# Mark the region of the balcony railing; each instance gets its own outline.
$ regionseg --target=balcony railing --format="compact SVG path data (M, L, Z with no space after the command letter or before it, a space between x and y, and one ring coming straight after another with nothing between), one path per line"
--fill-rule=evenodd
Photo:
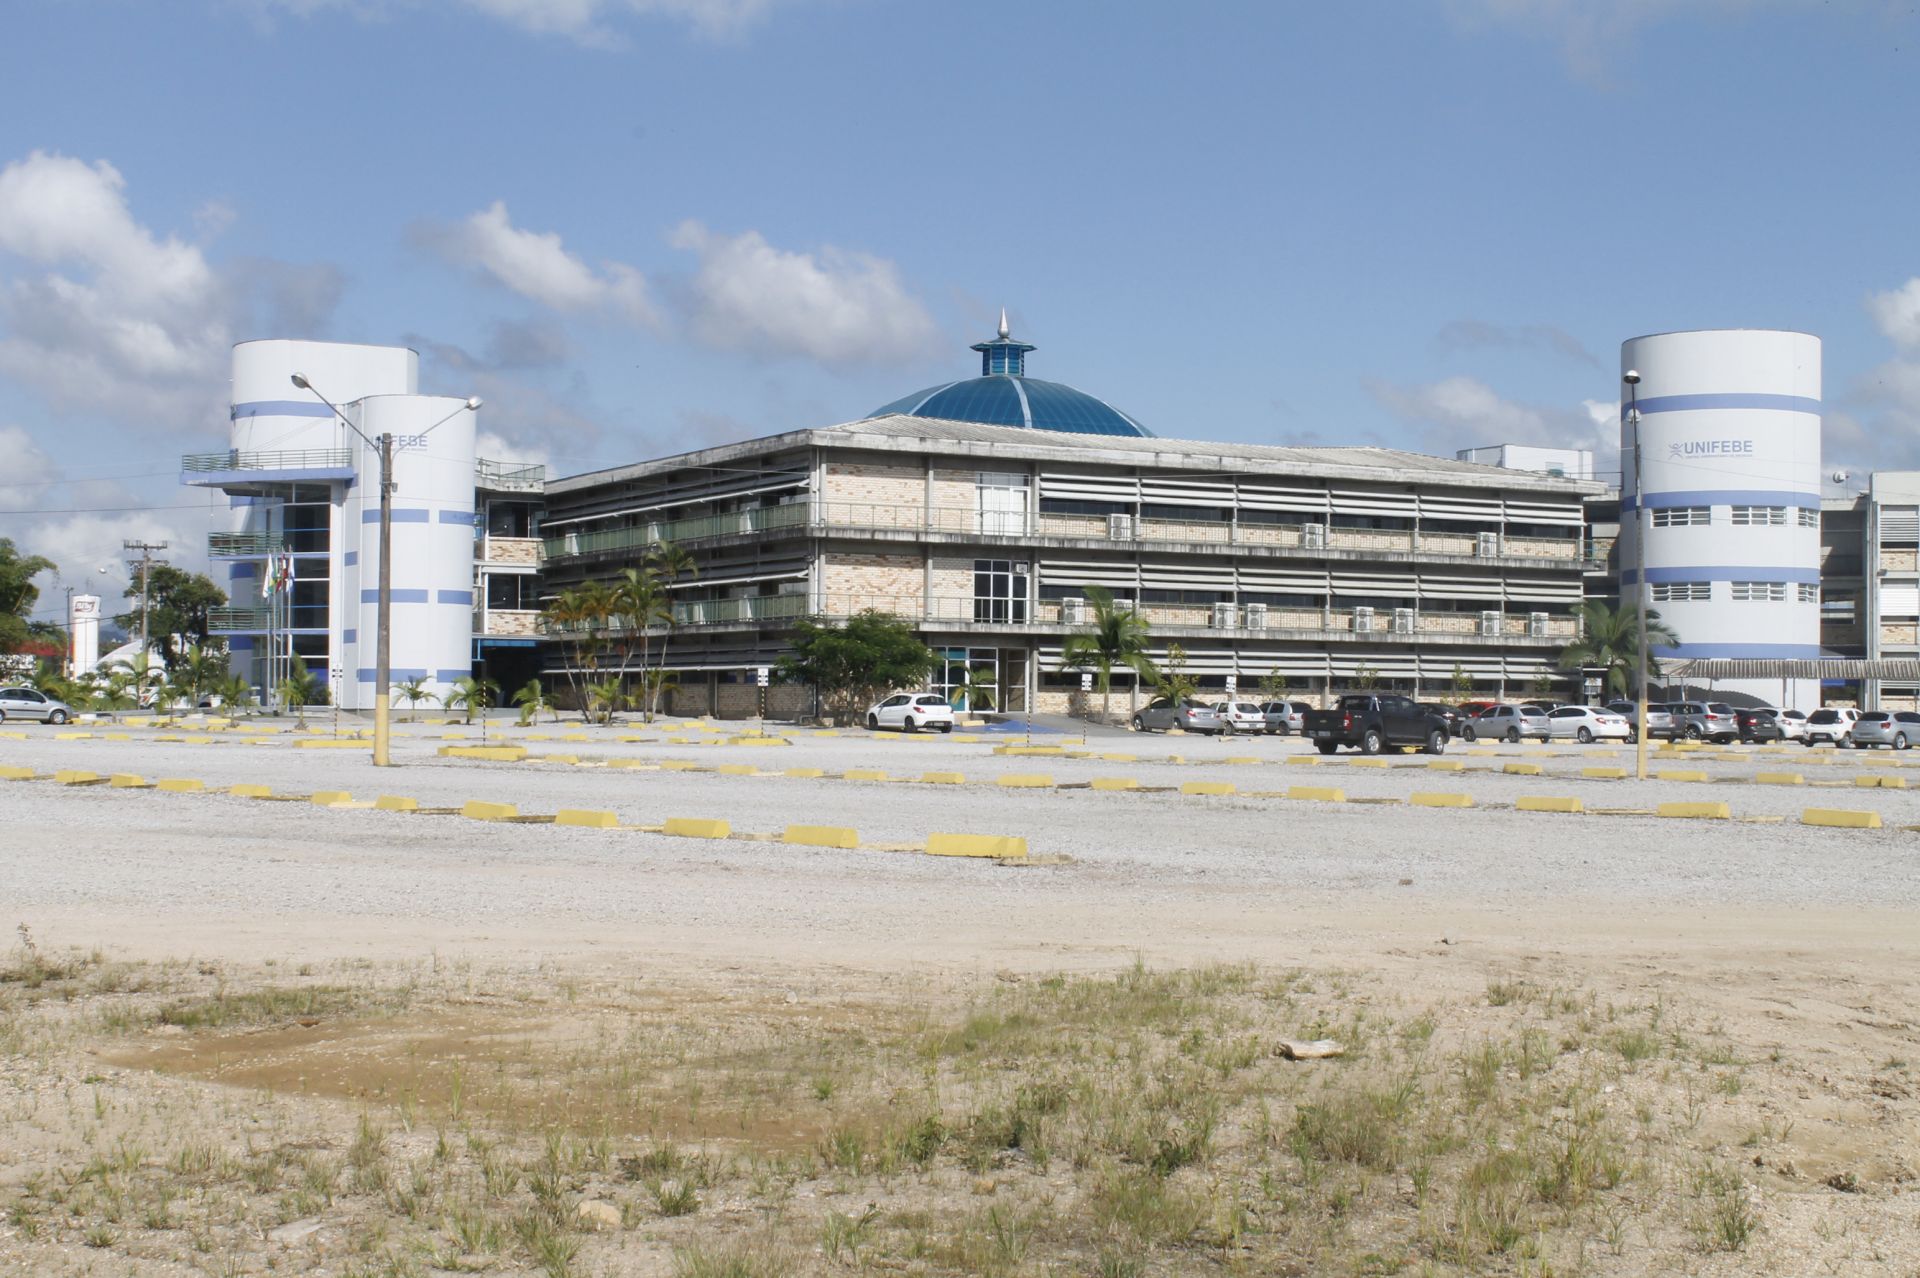
M1452 636L1464 639L1534 639L1566 643L1577 637L1578 623L1574 616L1549 615L1537 624L1527 613L1502 613L1492 624L1478 611L1412 611L1410 616L1396 617L1394 609L1376 608L1222 606L1145 603L1135 609L1152 626L1208 629L1235 634L1351 634L1390 639L1396 636ZM796 594L676 602L673 607L674 625L696 627L790 620L813 614L838 620L872 608L912 621L1046 630L1077 629L1091 623L1091 609L1054 600L1029 601L849 592L827 594L816 608L808 595ZM545 634L580 633L585 625L561 627L546 623ZM616 625L592 627L597 634L620 635L626 628Z
M260 532L244 533L210 533L208 540L208 552L211 557L239 558L261 556L279 553L285 549L283 534Z
M1580 539L1504 537L1485 542L1474 534L1424 530L1416 537L1412 531L1355 529L1317 524L1233 523L1222 521L1182 521L1041 513L1036 520L1023 511L997 512L971 508L816 500L626 528L563 534L546 538L546 556L555 559L639 549L660 541L683 542L706 538L805 528L1012 537L1038 536L1097 540L1118 543L1192 543L1406 554L1414 553L1537 560L1577 567L1586 564Z
M191 454L182 457L181 470L188 473L215 473L239 471L351 469L353 462L352 449L325 449L319 450L268 451L259 452L232 450L217 453Z
M543 492L546 479L546 468L544 464L529 464L478 459L475 468L476 487L498 491L531 492Z
M218 633L258 631L267 629L270 621L270 611L266 608L225 607L209 609L209 630Z

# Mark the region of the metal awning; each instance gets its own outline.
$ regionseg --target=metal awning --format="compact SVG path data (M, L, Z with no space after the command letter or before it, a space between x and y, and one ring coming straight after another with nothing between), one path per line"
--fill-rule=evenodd
M1661 678L1718 680L1725 679L1877 680L1920 683L1920 659L1877 659L1821 658L1815 659L1701 658L1689 660L1670 660L1661 662Z

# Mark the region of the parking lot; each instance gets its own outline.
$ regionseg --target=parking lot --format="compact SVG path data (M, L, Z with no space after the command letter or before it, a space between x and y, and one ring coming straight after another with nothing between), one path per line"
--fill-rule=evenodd
M32 834L0 870L5 897L24 908L116 900L197 910L244 901L248 920L309 912L317 899L369 919L394 914L455 924L478 913L578 927L665 915L681 921L718 908L689 881L680 900L654 874L724 874L729 896L770 884L774 925L802 901L863 915L839 921L861 937L893 925L904 935L1007 895L1058 910L1167 897L1183 884L1254 893L1261 908L1360 891L1363 899L1505 907L1531 899L1557 912L1582 899L1657 910L1692 906L1911 909L1920 890L1912 871L1919 846L1920 771L1903 755L1778 746L1654 751L1654 780L1634 782L1630 747L1456 744L1446 755L1320 756L1298 738L1117 734L1035 736L960 732L950 736L778 729L777 743L755 743L751 724L489 727L486 742L525 749L519 760L446 756L442 750L482 745L478 727L401 725L392 770L373 769L364 746L331 748L332 734L97 726L56 731L29 726L0 738L0 764L41 777L1 789L12 830ZM1027 861L968 864L911 855L937 833L1024 839ZM509 805L520 818L607 812L627 830L489 823L456 815L470 801ZM854 850L768 843L800 824L854 831ZM727 822L728 839L684 839L649 830L677 818ZM1802 824L1808 809L1872 814L1879 829L1828 829ZM349 862L370 877L349 894L317 890L314 880ZM338 807L270 802L223 793L235 786L264 787L277 797L323 795ZM372 810L381 795L410 799L437 816ZM195 793L129 787L134 779L199 781ZM94 774L99 784L59 784L59 772ZM1516 810L1545 799L1581 812ZM1728 815L1688 818L1656 814L1716 810ZM927 899L930 884L954 900Z

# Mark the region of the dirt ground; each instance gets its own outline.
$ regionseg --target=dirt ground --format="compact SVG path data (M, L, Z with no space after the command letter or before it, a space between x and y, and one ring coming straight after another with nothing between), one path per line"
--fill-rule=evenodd
M0 764L375 795L616 810L624 823L722 815L741 833L801 822L857 826L863 845L906 846L937 831L1021 834L1053 863L1028 865L532 825L38 781L0 782L0 902L17 933L0 969L0 1269L25 1273L981 1273L1920 1273L1920 834L1920 792L1855 785L1857 775L1907 776L1903 758L1747 751L1683 762L1709 781L1597 782L1580 771L1623 755L1502 746L1455 776L1404 758L1381 770L1302 762L1299 742L1101 741L1135 760L994 756L999 739L923 740L795 733L776 751L678 727L583 734L568 725L527 744L577 763L444 759L440 727L404 730L398 770L376 774L362 753L222 737L0 738ZM1668 800L1724 799L1745 822L1514 813L1524 793L1569 794L1636 813ZM1249 797L1338 780L1353 800L1457 789L1476 797L1471 811ZM1127 774L1155 794L998 788L997 774L1046 771L1063 784ZM1879 811L1879 830L1806 829L1796 814L1815 804ZM964 786L835 780L847 768L966 771ZM1341 1040L1335 1061L1286 1061L1282 1039ZM691 761L710 772L609 768L610 761ZM820 767L824 778L722 774L744 760L765 772ZM1240 791L1220 799L1166 789L1220 778ZM1804 771L1806 787L1758 786L1756 772ZM1513 760L1542 761L1540 777L1498 771Z

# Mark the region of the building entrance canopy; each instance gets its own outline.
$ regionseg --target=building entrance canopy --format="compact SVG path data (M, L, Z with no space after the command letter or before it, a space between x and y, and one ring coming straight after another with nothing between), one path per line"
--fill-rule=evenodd
M1705 658L1662 662L1661 678L1687 680L1762 679L1920 682L1920 659L1854 659L1832 658L1810 659Z

